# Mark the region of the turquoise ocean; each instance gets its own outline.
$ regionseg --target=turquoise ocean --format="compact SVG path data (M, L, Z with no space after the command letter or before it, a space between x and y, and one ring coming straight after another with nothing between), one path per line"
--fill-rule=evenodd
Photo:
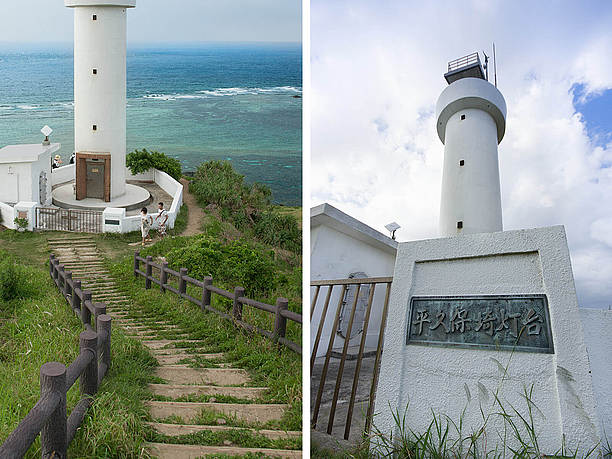
M128 152L138 148L157 150L179 159L185 171L194 171L201 162L210 159L227 159L249 182L260 181L272 187L274 202L288 205L301 205L302 179L302 65L300 44L195 44L193 45L132 47L128 49L127 65L128 71L127 144ZM10 144L35 143L42 140L40 130L45 124L53 128L52 141L62 143L60 154L66 163L74 150L73 105L73 48L65 46L35 46L21 47L0 45L0 147Z

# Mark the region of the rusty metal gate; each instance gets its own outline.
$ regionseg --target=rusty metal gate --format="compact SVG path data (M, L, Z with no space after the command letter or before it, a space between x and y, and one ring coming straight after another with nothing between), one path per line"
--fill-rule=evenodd
M51 207L38 207L36 210L36 220L35 224L36 230L65 231L73 232L102 233L102 212L97 211L74 209L67 209Z
M311 313L311 332L316 331L316 337L312 340L311 359L311 428L348 440L355 444L359 443L364 434L368 435L371 429L375 397L386 325L392 277L378 278L355 278L311 281L312 296ZM348 319L348 325L340 327L340 321L343 311ZM356 319L360 300L363 300L363 316Z

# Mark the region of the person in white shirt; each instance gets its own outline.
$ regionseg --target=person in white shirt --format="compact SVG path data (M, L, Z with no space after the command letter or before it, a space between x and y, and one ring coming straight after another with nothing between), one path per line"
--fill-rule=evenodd
M151 242L151 239L149 235L150 228L153 223L152 217L148 215L147 207L143 207L141 210L141 228L142 242L142 246L144 246L146 242Z
M159 202L158 205L159 212L155 220L159 225L159 231L158 231L160 238L163 238L167 235L166 230L166 225L168 218L168 214L164 207L163 202Z

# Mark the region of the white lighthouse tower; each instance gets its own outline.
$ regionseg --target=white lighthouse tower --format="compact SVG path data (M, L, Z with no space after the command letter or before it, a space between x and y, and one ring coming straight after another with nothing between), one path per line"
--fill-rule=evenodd
M76 186L76 199L98 198L108 202L122 196L126 191L126 68L127 9L136 7L136 0L65 0L65 7L74 8L74 82L75 116Z
M460 234L498 232L503 231L498 158L498 145L504 137L506 122L506 105L502 94L485 77L478 54L474 53L449 63L448 72L445 77L449 85L441 94L436 105L438 135L445 147L441 198L439 231L441 237L448 237Z

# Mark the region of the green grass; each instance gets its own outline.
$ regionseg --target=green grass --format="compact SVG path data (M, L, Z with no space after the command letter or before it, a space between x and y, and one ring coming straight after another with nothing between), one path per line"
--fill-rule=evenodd
M534 402L534 386L523 387L522 396L524 406L514 406L500 396L503 385L509 383L508 372L513 353L504 367L497 359L492 359L500 369L500 380L495 391L489 393L483 385L482 389L487 395L485 401L481 400L479 407L481 415L480 425L467 428L464 418L471 396L469 389L465 386L467 401L464 409L458 419L453 419L446 415L432 411L430 423L426 429L417 431L410 427L409 418L413 414L409 412L409 404L402 410L398 408L392 412L394 423L394 432L383 432L376 427L376 418L373 419L372 431L368 436L364 436L363 443L352 450L333 452L322 449L313 443L311 447L311 457L332 459L339 458L360 458L383 457L425 459L448 459L461 458L484 459L534 459L543 457L564 459L571 458L612 457L612 451L607 440L595 445L581 444L581 453L566 446L564 438L554 452L541 450L535 420L537 413L542 414ZM423 413L416 415L422 417Z
M238 329L231 322L211 313L202 313L199 307L180 299L170 292L164 295L157 289L145 290L143 281L134 282L131 263L128 259L121 263L110 264L109 268L121 289L138 304L138 309L130 313L134 317L145 315L149 320L162 319L169 320L188 332L191 338L201 340L207 352L224 352L226 362L231 363L233 367L246 369L250 373L253 386L265 386L270 388L264 399L265 402L280 403L288 403L291 407L277 426L285 430L301 430L302 391L301 386L301 356L283 347L279 347L267 338L245 332ZM189 348L189 342L183 345Z
M12 301L3 305L3 318L8 320L0 329L0 426L0 443L6 438L35 404L40 395L39 376L40 366L49 361L58 361L68 366L78 355L78 339L82 326L48 276L47 268L27 266L22 268L25 274L25 281L33 293L29 298ZM126 338L119 329L114 329L112 335L112 365L101 385L94 402L70 447L70 458L144 457L140 452L145 432L142 420L145 412L140 400L147 393L146 384L156 363L145 349L136 341ZM69 412L80 398L77 382L67 394ZM29 458L40 457L40 443L38 438L25 457Z

